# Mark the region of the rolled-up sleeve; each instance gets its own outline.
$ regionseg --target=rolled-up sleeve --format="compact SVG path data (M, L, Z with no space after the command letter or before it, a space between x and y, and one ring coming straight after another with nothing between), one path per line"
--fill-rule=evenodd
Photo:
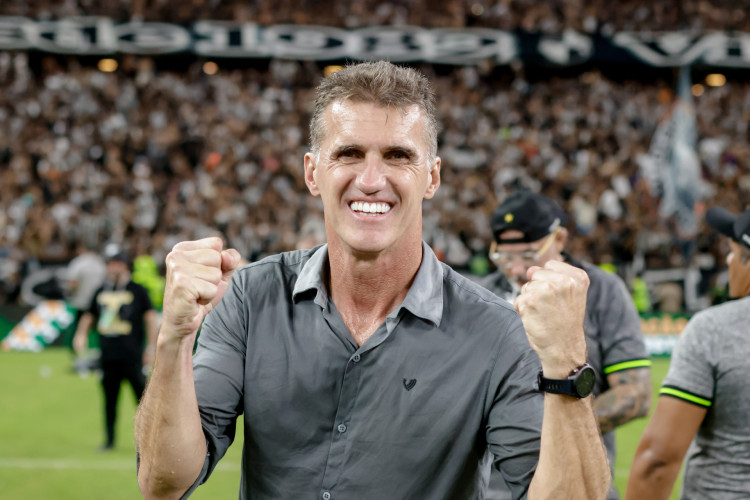
M531 349L519 318L503 345L493 369L490 381L489 401L491 405L486 431L489 450L494 456L494 465L501 473L512 493L514 499L526 498L526 494L537 465L539 457L541 431L544 407L544 395L538 391L537 378L541 365L537 355Z
M237 417L242 413L247 335L246 307L243 303L243 291L240 274L236 273L223 299L206 318L200 332L197 348L193 358L195 385L202 425L207 445L207 457L200 475L187 494L206 481L235 438Z

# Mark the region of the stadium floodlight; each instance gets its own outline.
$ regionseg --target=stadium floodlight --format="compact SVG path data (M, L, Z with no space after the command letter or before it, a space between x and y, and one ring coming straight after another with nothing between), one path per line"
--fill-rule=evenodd
M719 87L723 86L726 82L726 78L723 74L717 73L713 73L706 76L706 82L708 86L715 87Z
M343 66L339 65L329 65L324 68L324 76L327 77L334 73L343 69Z
M208 75L213 75L217 73L219 68L217 64L218 63L216 63L212 61L208 61L203 64L203 72Z
M99 61L97 66L100 71L105 72L113 72L117 70L118 66L118 62L114 59L108 58L104 58Z

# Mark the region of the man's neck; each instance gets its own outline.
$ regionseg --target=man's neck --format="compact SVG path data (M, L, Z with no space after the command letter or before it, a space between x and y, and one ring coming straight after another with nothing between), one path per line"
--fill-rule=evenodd
M421 264L422 258L421 242L402 252L384 252L376 256L370 255L357 255L337 245L329 245L328 254L329 262L328 285L331 297L344 322L358 345L362 345L384 321L386 316L404 300Z

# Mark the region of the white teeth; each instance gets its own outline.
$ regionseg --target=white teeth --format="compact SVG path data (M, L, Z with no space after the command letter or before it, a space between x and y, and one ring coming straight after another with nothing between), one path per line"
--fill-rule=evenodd
M390 205L383 203L372 203L357 201L350 203L350 207L353 211L376 215L379 214L384 214L390 211Z

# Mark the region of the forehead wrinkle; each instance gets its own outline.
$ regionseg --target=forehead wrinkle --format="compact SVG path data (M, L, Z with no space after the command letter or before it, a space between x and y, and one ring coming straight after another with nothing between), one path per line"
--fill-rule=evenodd
M383 147L381 151L399 149L407 151L420 163L424 162L428 171L432 170L432 156L428 138L428 125L424 110L415 103L406 107L400 107L389 104L381 104L364 100L348 99L340 99L332 102L324 112L323 119L324 142L331 140L334 145L339 141L341 133L347 132L347 122L366 122L371 115L361 113L361 109L354 109L360 106L370 106L374 110L380 110L384 112L383 120L379 126L387 126L390 122L392 110L398 112L402 120L401 126L408 131L417 129L421 144L414 144L410 139L408 144L400 143L395 143ZM362 144L349 143L349 147L364 148ZM335 134L336 138L331 136L333 128L339 128L339 133ZM339 151L347 146L342 145L333 147ZM424 155L420 154L421 149L424 149Z

